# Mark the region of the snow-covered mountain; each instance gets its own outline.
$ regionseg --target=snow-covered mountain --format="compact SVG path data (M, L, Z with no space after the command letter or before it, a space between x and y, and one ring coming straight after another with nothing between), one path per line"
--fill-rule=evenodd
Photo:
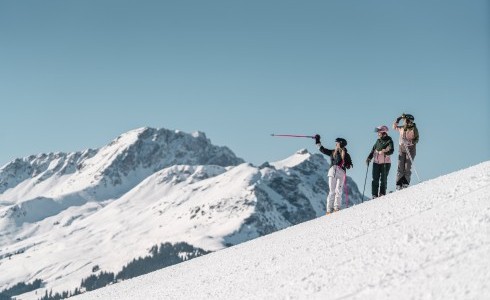
M77 296L76 300L107 299L443 299L488 299L490 295L490 192L490 161L473 167L428 181L398 192L341 211L332 215L321 217L251 241L145 275Z
M101 201L120 197L150 175L166 167L179 164L188 165L212 165L225 166L236 165L244 161L236 157L228 148L213 146L203 133L197 132L191 135L181 132L162 129L142 128L121 135L108 145L100 149L73 153L58 153L42 154L21 159L17 159L0 169L0 205L10 206L10 210L0 212L2 219L9 216L19 224L23 222L34 222L56 214L69 207L86 203L90 201Z
M59 153L43 154L13 161L0 170L0 291L10 288L19 282L28 283L41 279L40 288L16 297L20 299L38 299L48 291L56 293L80 288L81 281L90 276L119 272L132 260L148 255L158 245L184 243L190 247L186 253L179 249L181 257L223 249L323 215L325 211L325 199L328 188L325 175L329 165L322 155L301 150L285 160L256 167L235 156L228 148L215 146L200 132L191 134L163 129L141 128L124 134L100 149L67 154ZM355 183L348 177L349 203L354 204L360 202L361 196Z

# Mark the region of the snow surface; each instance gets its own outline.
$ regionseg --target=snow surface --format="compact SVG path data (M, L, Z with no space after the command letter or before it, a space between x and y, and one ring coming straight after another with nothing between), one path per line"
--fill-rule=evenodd
M76 299L296 299L490 299L490 161L479 165L416 185L407 189L325 216L228 248L173 266L78 296Z
M21 282L30 283L37 279L43 282L39 289L15 297L22 300L38 299L47 292L60 293L80 288L81 281L92 275L108 272L117 273L132 260L148 255L151 247L165 243L184 243L209 251L217 251L323 215L325 211L325 199L328 188L325 174L330 166L323 155L310 153L303 149L282 161L256 167L236 157L229 148L213 146L201 131L192 134L162 129L142 128L123 134L102 148L73 153L57 153L41 154L13 161L0 169L0 292ZM350 204L360 202L361 196L356 184L348 176Z
M242 194L249 194L247 180L250 174L238 171L248 169L246 164L220 177L233 166L242 164L243 160L236 157L228 148L213 146L203 133L187 134L182 132L144 127L130 131L121 135L107 145L99 149L73 153L52 153L35 155L14 160L0 169L0 291L21 282L31 282L35 279L43 279L43 288L56 291L71 290L79 286L82 279L92 274L92 269L97 265L105 271L118 271L133 259L148 254L149 247L166 242L180 242L190 234L191 240L200 234L191 231L199 222L188 222L184 228L176 225L172 216L189 218L198 201L210 198L206 204L223 200L210 193L228 184L230 193L221 194L240 203ZM15 297L19 299L37 299L45 292L40 290ZM230 220L219 216L215 224L216 232L224 232L224 228L218 228L219 221ZM231 222L239 223L236 218L228 223L231 227L225 228L232 232L236 229ZM221 185L213 185L213 179L207 178L223 179ZM209 191L193 192L193 188L200 191L208 188L206 181L209 185ZM178 205L180 209L168 209ZM229 180L235 175L236 182ZM206 244L217 243L217 239ZM246 211L241 217L247 217ZM121 249L115 253L114 248Z

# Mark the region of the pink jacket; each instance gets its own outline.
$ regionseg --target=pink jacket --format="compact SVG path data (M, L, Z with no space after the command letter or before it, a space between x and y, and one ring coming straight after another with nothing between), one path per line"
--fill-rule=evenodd
M414 125L414 126L410 128L406 128L405 126L398 126L398 125L396 121L393 125L393 129L398 130L400 134L399 145L403 145L404 142L406 146L412 146L417 143L419 138L418 131L415 124Z
M391 163L390 155L387 155L383 152L374 151L373 156L373 162L378 164Z

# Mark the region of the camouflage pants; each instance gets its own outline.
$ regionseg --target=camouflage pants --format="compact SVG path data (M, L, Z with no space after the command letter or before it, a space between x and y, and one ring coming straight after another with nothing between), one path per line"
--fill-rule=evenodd
M412 161L415 158L416 153L416 149L415 145L405 147L404 145L400 145L399 147L398 166L396 180L396 184L399 185L406 184L410 184L411 175ZM412 160L407 152L407 147L412 159Z

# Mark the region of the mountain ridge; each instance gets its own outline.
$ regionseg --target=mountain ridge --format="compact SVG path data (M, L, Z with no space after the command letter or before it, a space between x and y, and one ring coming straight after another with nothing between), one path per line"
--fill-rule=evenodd
M226 147L213 146L203 133L187 134L180 131L143 127L122 134L107 145L96 150L88 149L84 151L71 153L54 153L42 154L12 161L0 169L1 203L19 204L19 210L25 215L35 203L40 201L51 202L53 209L51 213L55 214L73 205L81 205L89 201L102 201L121 196L148 176L159 170L171 165L180 164L206 164L210 163L224 166L242 163L242 159L238 158ZM27 222L40 219L32 219L26 218ZM172 154L165 156L165 151Z
M283 161L262 164L259 168L238 158L227 148L213 146L203 133L186 134L178 131L157 131L145 127L120 136L95 152L86 151L71 157L85 158L79 160L75 172L72 163L70 169L76 175L85 172L78 180L85 180L76 187L90 187L83 189L64 188L74 193L55 196L71 179L68 174L59 175L53 170L62 170L67 161L60 162L61 155L46 156L41 160L44 164L30 181L21 183L0 195L0 200L7 194L12 204L0 207L0 243L4 245L0 249L0 272L8 275L0 282L0 286L36 278L43 280L42 292L51 289L58 292L75 289L94 269L115 273L131 260L147 255L150 248L163 243L183 243L207 251L215 251L253 239L323 215L325 211L325 199L328 188L325 175L330 165L321 154L311 154L303 148ZM347 177L351 205L360 202L361 196L354 181ZM11 200L15 189L35 198ZM43 175L48 176L40 183L35 182ZM52 163L46 162L48 156L54 159ZM14 267L16 272L4 273ZM30 293L25 299L35 299ZM34 194L47 191L52 194ZM50 191L50 183L56 184ZM87 182L87 173L92 175ZM121 192L121 186L128 188Z

